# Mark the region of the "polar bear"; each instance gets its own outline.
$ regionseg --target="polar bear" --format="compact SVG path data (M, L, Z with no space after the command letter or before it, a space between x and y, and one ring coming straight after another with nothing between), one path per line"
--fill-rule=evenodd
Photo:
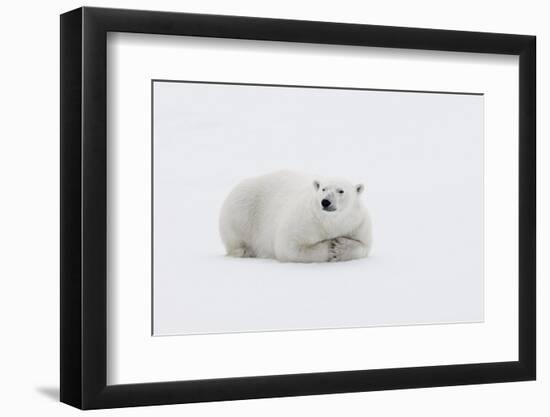
M219 225L220 234L228 256L271 258L284 262L324 262L345 261L366 257L370 251L372 242L370 217L360 198L364 188L363 184L354 185L346 180L335 178L318 178L304 174L290 171L280 171L244 180L231 191L222 206Z

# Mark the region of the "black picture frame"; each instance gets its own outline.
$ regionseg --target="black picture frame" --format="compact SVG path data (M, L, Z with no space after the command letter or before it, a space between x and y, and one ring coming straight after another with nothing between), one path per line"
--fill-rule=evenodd
M82 409L89 409L290 396L534 380L536 376L536 201L536 38L532 36L289 20L83 7L61 15L61 286L61 352L60 401ZM108 32L121 32L329 44L515 55L519 56L519 266L518 271L519 293L518 361L299 374L116 385L107 385L107 267L107 181L106 40Z

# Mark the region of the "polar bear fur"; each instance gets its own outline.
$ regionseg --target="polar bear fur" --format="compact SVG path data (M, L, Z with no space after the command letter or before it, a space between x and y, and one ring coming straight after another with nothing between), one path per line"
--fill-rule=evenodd
M222 240L228 256L270 258L285 262L323 262L344 261L361 258L368 256L372 242L370 217L360 198L364 188L362 184L354 185L346 180L335 178L319 178L291 171L280 171L244 180L233 189L226 199L221 210L219 227Z

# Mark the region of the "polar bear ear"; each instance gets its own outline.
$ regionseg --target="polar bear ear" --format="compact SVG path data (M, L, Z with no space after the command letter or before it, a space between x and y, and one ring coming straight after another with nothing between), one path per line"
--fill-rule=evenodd
M365 188L363 184L357 184L355 187L357 193L360 194L364 191L364 187Z
M319 181L315 180L313 182L314 189L317 191L318 189L319 191L320 185Z

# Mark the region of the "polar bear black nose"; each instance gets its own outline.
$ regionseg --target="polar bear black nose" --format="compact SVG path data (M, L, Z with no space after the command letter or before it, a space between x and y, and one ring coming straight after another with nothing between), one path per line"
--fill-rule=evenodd
M324 198L321 202L323 208L326 208L330 206L331 204L331 202L329 200L325 199Z

